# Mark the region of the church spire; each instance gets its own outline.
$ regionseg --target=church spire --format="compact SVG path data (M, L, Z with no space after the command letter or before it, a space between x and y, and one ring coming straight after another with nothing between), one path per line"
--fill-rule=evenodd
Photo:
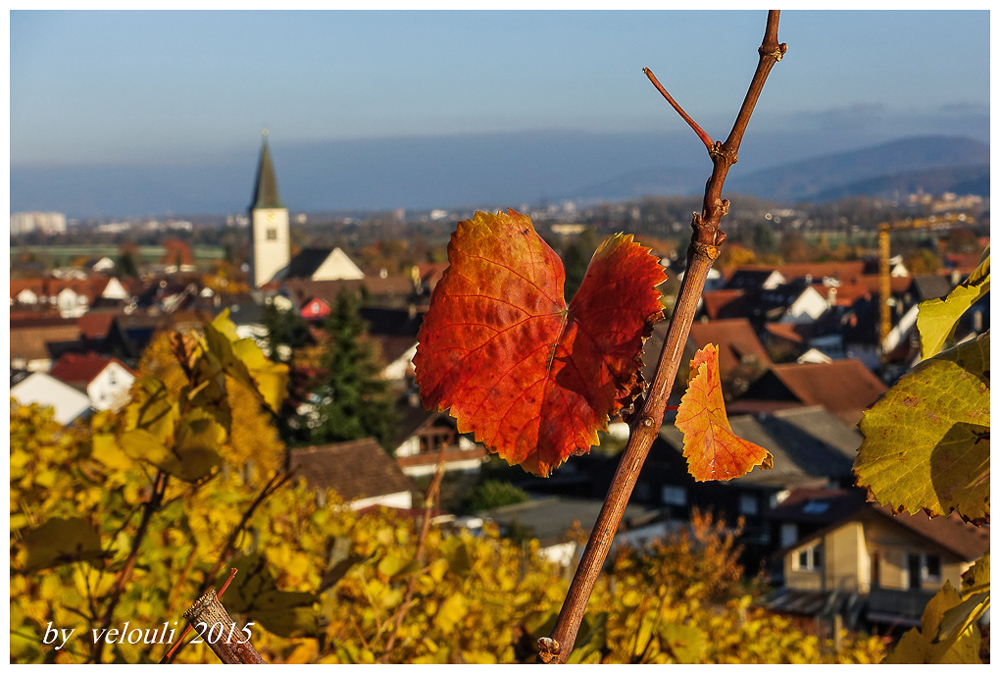
M267 138L268 133L265 128L262 132L262 147L258 169L255 191L252 209L285 208L279 193Z

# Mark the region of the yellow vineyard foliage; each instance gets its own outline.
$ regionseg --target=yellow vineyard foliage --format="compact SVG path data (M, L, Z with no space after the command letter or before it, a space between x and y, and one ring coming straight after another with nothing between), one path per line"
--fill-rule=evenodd
M160 364L147 357L136 391L147 405L117 414L104 413L65 429L46 407L11 405L11 550L10 603L12 663L157 662L181 636L184 611L209 587L220 587L230 566L240 570L221 599L240 626L249 621L253 642L267 663L504 663L533 661L536 638L549 632L569 584L565 571L542 558L537 541L521 544L505 538L491 524L475 535L467 530L430 526L419 558L420 520L390 509L352 511L333 493L317 494L296 479L270 493L247 515L282 462L283 448L274 434L265 399L250 388L267 365L255 362L240 370L231 351L207 364L197 358L205 343L190 335L160 343ZM622 551L598 584L573 657L576 662L876 662L885 654L877 639L842 639L841 649L794 629L786 620L754 606L752 587L744 585L730 534L717 522L698 518L691 531L641 551ZM186 451L211 450L220 458L201 477L171 474L202 464L183 464ZM180 650L175 662L217 662L206 643L193 643ZM120 440L139 429L161 448L151 455ZM180 469L162 459L179 456ZM281 372L266 373L271 387Z

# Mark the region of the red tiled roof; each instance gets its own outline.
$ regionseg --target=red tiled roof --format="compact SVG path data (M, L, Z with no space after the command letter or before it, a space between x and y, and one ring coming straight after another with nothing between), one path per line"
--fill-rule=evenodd
M290 450L290 465L313 488L332 489L348 502L364 498L386 495L406 491L416 491L416 486L402 471L392 458L371 438L366 439Z
M861 286L865 288L874 295L880 293L880 277L876 274L867 274L856 277L849 285ZM903 277L890 277L890 285L891 293L898 295L905 293L913 282L913 276L907 276Z
M12 330L33 328L56 327L68 327L72 326L73 329L78 329L77 319L71 318L64 318L57 313L43 314L38 314L26 312L20 312L17 314L12 314L9 327Z
M837 287L829 287L819 283L815 283L811 286L829 301L832 299L835 306L840 306L844 307L851 306L854 302L863 297L870 297L871 291L864 285L853 283L847 283Z
M990 543L990 526L979 527L965 522L955 513L945 517L940 516L932 518L921 512L914 515L896 514L884 505L875 505L875 511L910 530L952 552L967 561L973 561L989 551Z
M972 273L978 266L981 256L981 251L974 253L946 253L945 258L946 262L954 269L958 271L964 276Z
M716 344L719 348L720 373L724 376L733 368L740 364L745 356L755 356L761 364L770 365L770 359L748 320L741 318L737 319L716 320L705 323L696 322L691 325L690 338L699 349L710 343Z
M338 296L342 291L360 293L363 286L370 295L385 295L408 296L414 292L412 279L406 276L395 275L384 278L377 276L366 277L363 279L347 280L314 281L306 279L286 279L281 284L301 307L308 301L315 298L323 299L331 306L335 305Z
M738 270L767 271L777 270L789 282L798 279L810 277L816 281L820 281L825 277L835 278L843 282L852 282L863 274L865 262L858 261L811 263L792 263L777 265L745 265L734 268L730 274Z
M862 411L875 402L888 388L864 364L855 359L844 359L826 363L813 363L774 365L771 371L792 394L804 405L821 405L849 423L857 423L860 419Z
M38 278L32 278L28 279L10 279L10 298L13 299L18 295L25 290L29 290L37 296L41 297L45 294L44 285L44 279Z
M80 331L76 320L56 317L38 317L23 319L11 320L9 328L11 358L22 358L28 360L48 359L50 355L48 343L62 343L77 342L80 338Z
M85 338L92 339L99 339L107 336L116 318L116 314L111 312L99 312L89 311L78 319L78 325L81 333Z
M741 289L721 289L719 290L707 291L703 293L702 298L706 314L713 320L717 318L721 309L731 302L736 301L744 295L745 291Z
M56 362L49 373L51 376L68 384L81 383L88 384L112 363L117 363L131 373L136 374L117 358L104 357L93 353L82 355L67 353L61 356Z
M765 324L764 328L769 334L796 344L804 344L805 340L811 336L814 331L814 324L800 324L777 322L770 322Z

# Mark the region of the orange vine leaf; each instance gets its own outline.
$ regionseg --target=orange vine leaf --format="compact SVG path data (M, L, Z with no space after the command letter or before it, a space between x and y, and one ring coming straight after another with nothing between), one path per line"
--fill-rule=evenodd
M559 257L536 233L529 217L511 210L494 214L477 212L473 219L459 223L448 247L450 265L437 285L421 327L414 364L423 402L429 409L450 409L461 433L474 432L477 440L512 464L519 464L528 471L545 477L571 455L585 453L598 441L597 430L606 429L609 417L626 408L641 391L641 346L663 314L657 286L667 278L657 259L628 235L615 235L605 240L595 253L581 286L567 307L563 293L565 273Z
M733 433L726 414L720 380L717 347L711 343L696 353L690 364L691 374L686 392L681 400L674 425L684 434L683 453L687 459L690 474L698 481L719 480L726 481L746 474L758 465L765 469L773 467L773 457L769 451L755 444L740 438Z

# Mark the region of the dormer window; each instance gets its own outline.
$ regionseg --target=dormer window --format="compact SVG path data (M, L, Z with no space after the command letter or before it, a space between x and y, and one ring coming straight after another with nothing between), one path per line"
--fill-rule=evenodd
M803 506L802 510L803 514L818 515L826 513L830 507L830 502L826 500L810 500Z

